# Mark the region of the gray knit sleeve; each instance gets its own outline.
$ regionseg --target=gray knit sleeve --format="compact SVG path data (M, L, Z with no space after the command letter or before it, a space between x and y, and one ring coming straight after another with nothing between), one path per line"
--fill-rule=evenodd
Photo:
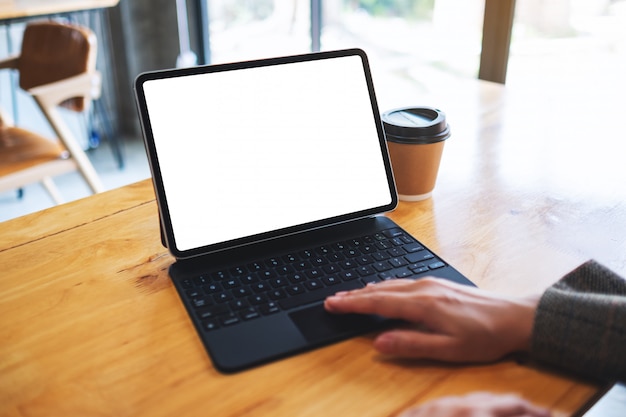
M596 378L626 381L626 280L594 261L589 261L568 274L544 293L540 300L535 318L531 348L531 357L536 360L560 367L569 371Z

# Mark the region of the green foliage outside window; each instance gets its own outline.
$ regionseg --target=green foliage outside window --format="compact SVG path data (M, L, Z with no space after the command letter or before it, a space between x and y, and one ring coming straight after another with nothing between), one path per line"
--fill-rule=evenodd
M411 20L422 20L431 18L434 6L434 0L344 0L345 7L352 9L360 9L365 11L371 15L377 17L399 17Z

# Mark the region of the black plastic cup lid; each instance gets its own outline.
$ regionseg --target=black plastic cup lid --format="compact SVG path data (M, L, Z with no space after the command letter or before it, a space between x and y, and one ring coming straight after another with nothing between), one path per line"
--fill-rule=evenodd
M409 107L391 110L383 113L382 118L384 128L387 140L392 142L414 144L427 144L442 141L450 137L450 128L446 121L445 113L435 108L429 107Z

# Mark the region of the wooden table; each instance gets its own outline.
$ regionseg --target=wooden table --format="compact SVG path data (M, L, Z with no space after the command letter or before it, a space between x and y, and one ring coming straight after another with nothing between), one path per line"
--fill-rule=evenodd
M117 5L120 0L0 0L0 20L16 19L30 17L47 15L61 13L110 7Z
M160 244L155 200L150 182L145 181L0 224L0 416L392 416L407 407L440 396L482 390L517 393L538 404L553 408L556 416L567 416L597 390L597 386L557 372L508 360L482 365L450 365L426 361L406 362L381 357L371 348L371 336L360 337L237 374L221 375L213 367L166 273L173 259ZM383 82L377 86L382 109L407 103L436 105L447 111L453 133L445 148L437 186L431 200L401 204L391 217L483 288L512 294L539 292L586 259L595 258L622 274L626 274L626 169L621 152L625 129L622 119L610 117L602 123L585 123L619 110L587 108L545 93L540 97L531 90L514 92L486 82L449 83L425 78L429 91L412 82L411 87Z

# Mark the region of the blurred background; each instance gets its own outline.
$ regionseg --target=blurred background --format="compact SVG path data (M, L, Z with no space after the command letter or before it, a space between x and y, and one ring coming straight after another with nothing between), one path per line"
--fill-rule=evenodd
M0 20L0 59L18 52L24 27L31 20L52 19L77 23L91 27L98 36L98 68L104 76L103 98L86 116L67 115L68 122L76 133L108 190L149 177L132 91L133 80L140 72L179 66L212 64L274 56L355 47L364 49L368 53L378 93L402 88L403 81L428 88L455 88L453 80L478 78L536 92L538 105L545 96L566 96L579 105L602 106L613 100L622 105L624 98L616 91L626 91L626 0L236 0L121 0L110 7ZM9 116L43 135L53 136L50 129L29 96L15 87L16 75L4 69L0 74L0 106ZM26 187L23 199L11 192L0 194L0 221L49 207L53 204L38 184ZM90 194L75 174L67 174L56 182L72 200ZM12 0L1 0L0 12L10 4ZM416 96L414 104L424 104Z

